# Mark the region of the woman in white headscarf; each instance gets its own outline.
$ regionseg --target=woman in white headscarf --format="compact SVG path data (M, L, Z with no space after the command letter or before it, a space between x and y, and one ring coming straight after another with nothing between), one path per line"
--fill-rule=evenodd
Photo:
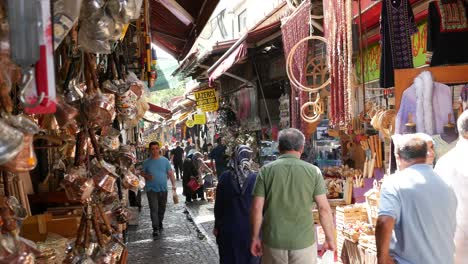
M213 233L215 234L218 245L220 258L220 263L227 264L255 264L259 263L260 259L251 255L249 248L250 238L249 212L252 200L252 193L255 183L257 174L252 170L252 159L253 151L247 146L243 145L239 145L235 150L228 165L228 169L219 177L219 181L217 186L215 206L215 226Z

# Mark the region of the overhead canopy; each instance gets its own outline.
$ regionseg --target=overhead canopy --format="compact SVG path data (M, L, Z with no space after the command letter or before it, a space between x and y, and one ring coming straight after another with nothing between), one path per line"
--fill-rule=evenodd
M182 60L187 54L204 27L218 4L219 0L152 0L150 3L150 15L151 19L150 23L151 27L152 39L166 50L174 55L178 60Z
M149 103L148 102L149 106L149 111L153 113L156 113L162 115L167 115L171 114L171 111L162 107Z
M275 32L280 32L280 21L276 21L276 22L261 28L248 32L235 43L233 45L219 60L214 63L212 67L208 69L209 81L211 82L215 80L230 69L233 65L244 62L248 55L247 49L253 45L261 46L260 42L267 40L276 38Z

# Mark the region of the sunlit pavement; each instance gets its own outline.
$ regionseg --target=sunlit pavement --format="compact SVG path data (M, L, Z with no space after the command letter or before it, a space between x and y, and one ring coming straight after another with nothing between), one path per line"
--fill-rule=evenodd
M186 264L190 263L205 264L219 263L216 245L213 237L210 232L205 231L204 226L210 228L214 221L213 212L208 209L211 205L205 202L205 206L200 202L194 202L190 207L190 212L194 213L194 217L186 210L185 203L185 199L182 194L181 182L177 182L178 186L177 192L179 196L180 203L176 205L173 204L171 191L168 195L168 203L164 221L164 230L159 238L153 240L150 216L146 195L143 194L142 199L143 208L140 214L139 225L129 227L128 236L127 236L129 255L128 263L135 263ZM211 216L200 214L202 213L212 214Z

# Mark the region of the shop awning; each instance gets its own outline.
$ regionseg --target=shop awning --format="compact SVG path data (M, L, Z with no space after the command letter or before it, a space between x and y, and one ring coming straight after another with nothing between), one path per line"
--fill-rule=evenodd
M150 3L150 23L152 39L164 49L174 55L176 59L181 60L188 54L196 39L205 26L220 0L152 0Z
M231 67L236 64L240 64L243 60L244 61L247 56L247 45L245 41L242 43L223 60L221 61L217 67L215 67L213 71L209 73L209 80L210 82L215 80L231 68Z
M280 31L280 21L276 21L276 22L261 28L251 31L247 33L236 42L233 45L225 54L208 69L209 81L211 82L215 80L230 69L233 65L243 63L248 55L248 47L254 45L254 47L260 42L269 38L275 38L275 33Z
M150 112L159 114L163 115L167 115L172 113L171 111L162 107L149 103L149 110Z

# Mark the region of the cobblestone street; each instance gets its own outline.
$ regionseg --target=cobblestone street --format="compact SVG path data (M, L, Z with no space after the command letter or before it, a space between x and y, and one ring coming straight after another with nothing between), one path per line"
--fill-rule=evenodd
M142 264L147 263L172 264L187 264L191 263L204 264L211 264L218 263L218 256L216 244L214 238L211 234L211 229L214 222L213 211L212 213L213 204L198 202L194 202L190 207L189 211L186 210L185 199L182 195L182 189L179 181L177 192L179 196L180 204L174 205L172 201L172 192L168 193L168 203L164 221L164 230L158 239L153 239L150 216L146 195L142 194L142 201L143 207L139 217L139 226L130 226L128 233L128 242L129 258L128 263ZM193 212L193 218L189 212ZM206 230L202 227L211 228Z

